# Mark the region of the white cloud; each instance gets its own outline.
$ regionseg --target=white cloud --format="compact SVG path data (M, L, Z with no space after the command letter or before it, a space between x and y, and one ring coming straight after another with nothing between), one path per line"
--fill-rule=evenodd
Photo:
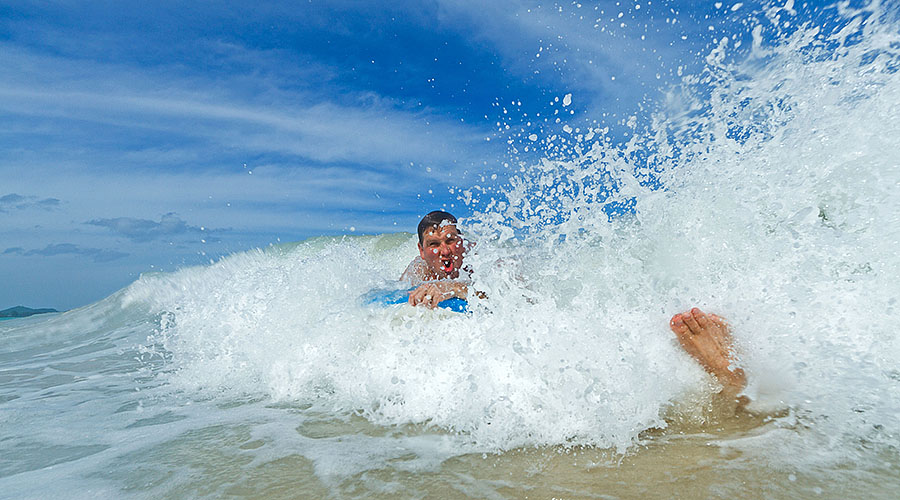
M167 226L169 233L182 226L182 240L201 249L199 226L231 229L220 236L231 251L266 243L281 235L286 241L316 234L343 232L353 225L359 233L409 230L392 224L398 215L413 210L409 203L445 184L461 183L466 171L474 174L485 167L480 160L492 154L479 129L427 110L401 108L394 102L370 94L320 99L307 92L267 87L258 95L238 75L233 82L198 76L171 76L165 71L46 55L0 42L0 54L9 76L0 83L0 110L6 134L16 139L0 150L0 174L9 193L29 193L33 201L63 199L66 205L55 212L31 211L26 219L0 213L0 239L10 247L38 248L56 241L68 241L82 248L117 248L122 235L132 256L166 232L161 214L177 213L181 225ZM225 51L240 49L223 45Z
M51 210L57 208L60 204L60 200L56 198L47 198L41 199L38 197L30 195L22 195L15 193L10 193L0 197L0 213L9 212L13 210L24 210L33 208L37 208L47 210Z
M56 126L71 126L64 122L91 123L107 127L108 133L118 135L157 132L206 141L205 147L237 149L249 153L281 153L319 162L350 162L383 165L412 162L440 162L449 158L470 163L490 152L482 139L488 132L427 111L398 108L394 102L371 95L355 106L348 106L304 92L268 91L265 96L239 95L222 82L191 77L165 77L150 71L86 61L76 61L37 54L4 44L0 46L0 56L13 77L0 84L0 112L25 117L52 119ZM47 134L61 133L55 130L43 130Z
M602 103L607 108L620 105L633 106L644 92L654 94L667 80L669 74L689 52L686 46L671 43L682 34L682 26L663 22L670 14L663 5L644 5L643 9L633 9L631 4L588 4L572 3L543 5L537 2L481 2L477 0L439 0L442 23L449 26L471 26L471 37L489 45L499 52L506 67L524 78L531 78L557 86L561 96L571 90L580 90L578 97L597 106Z
M107 228L117 234L136 242L142 242L191 234L196 235L204 235L204 229L197 226L192 226L188 224L174 213L167 213L161 217L159 222L151 220L131 217L122 217L95 219L89 220L86 224ZM220 228L214 231L221 231Z
M4 255L15 254L27 257L32 256L38 256L79 255L83 255L88 257L95 262L107 262L127 257L130 254L114 250L85 247L70 243L58 243L54 244L49 244L43 248L37 249L26 250L20 247L15 247L7 248L3 253Z
M160 215L175 212L181 225L169 224L169 229L184 228L183 235L199 240L201 236L196 228L229 228L228 234L216 234L222 238L236 238L248 234L279 234L289 239L293 235L340 231L353 224L360 232L395 231L390 213L408 211L409 206L398 206L398 200L413 200L427 189L413 167L398 167L401 175L346 166L321 166L272 164L205 171L125 170L104 163L101 168L83 169L80 163L58 163L47 159L20 164L20 173L10 180L10 187L20 190L28 186L40 185L43 192L56 194L66 200L65 210L32 214L26 219L7 216L0 230L0 239L16 245L35 244L33 226L40 223L42 233L57 240L74 231L81 231L94 237L78 242L95 246L114 243L110 236L127 236L135 242L140 232L128 232L140 226L154 234L162 230ZM252 240L247 243L262 244L270 239L261 242ZM85 221L98 222L84 226Z

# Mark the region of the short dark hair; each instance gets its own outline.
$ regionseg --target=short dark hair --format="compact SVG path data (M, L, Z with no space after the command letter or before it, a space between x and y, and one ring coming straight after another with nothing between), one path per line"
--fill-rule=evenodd
M435 210L424 216L419 223L417 230L419 244L423 243L424 237L424 233L431 228L435 228L440 227L442 223L446 221L451 224L456 224L457 220L455 216L445 211Z

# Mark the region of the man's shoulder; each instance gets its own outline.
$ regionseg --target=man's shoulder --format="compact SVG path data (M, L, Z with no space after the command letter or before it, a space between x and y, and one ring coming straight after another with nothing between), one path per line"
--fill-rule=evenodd
M401 281L406 281L412 284L419 284L426 280L427 263L420 256L416 256L409 264L401 276Z

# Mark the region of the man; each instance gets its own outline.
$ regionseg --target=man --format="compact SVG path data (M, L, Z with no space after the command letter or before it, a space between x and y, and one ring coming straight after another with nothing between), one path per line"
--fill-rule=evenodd
M421 305L434 309L441 301L456 297L466 299L468 295L468 288L466 283L460 279L460 272L469 273L462 268L464 255L468 248L457 227L457 220L452 214L442 211L432 211L421 220L417 228L419 256L413 260L401 276L401 280L420 285L409 294L409 304L414 306Z
M468 270L463 267L463 259L468 247L457 227L457 219L445 211L433 211L422 219L417 227L419 256L410 263L400 279L420 285L410 293L408 301L412 306L422 305L434 309L439 302L454 297L466 299L468 294L467 284L460 279L461 273L468 274ZM726 322L718 316L705 313L697 308L672 316L670 327L687 353L697 360L704 369L717 378L723 386L721 394L729 399L737 399L740 404L747 403L747 398L736 398L746 385L746 378L742 369L731 369L734 354L730 330Z

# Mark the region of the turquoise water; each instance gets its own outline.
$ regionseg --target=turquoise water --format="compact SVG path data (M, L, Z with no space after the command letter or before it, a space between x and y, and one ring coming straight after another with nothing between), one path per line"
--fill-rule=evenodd
M24 318L8 317L0 317L0 321L7 320L22 319Z

